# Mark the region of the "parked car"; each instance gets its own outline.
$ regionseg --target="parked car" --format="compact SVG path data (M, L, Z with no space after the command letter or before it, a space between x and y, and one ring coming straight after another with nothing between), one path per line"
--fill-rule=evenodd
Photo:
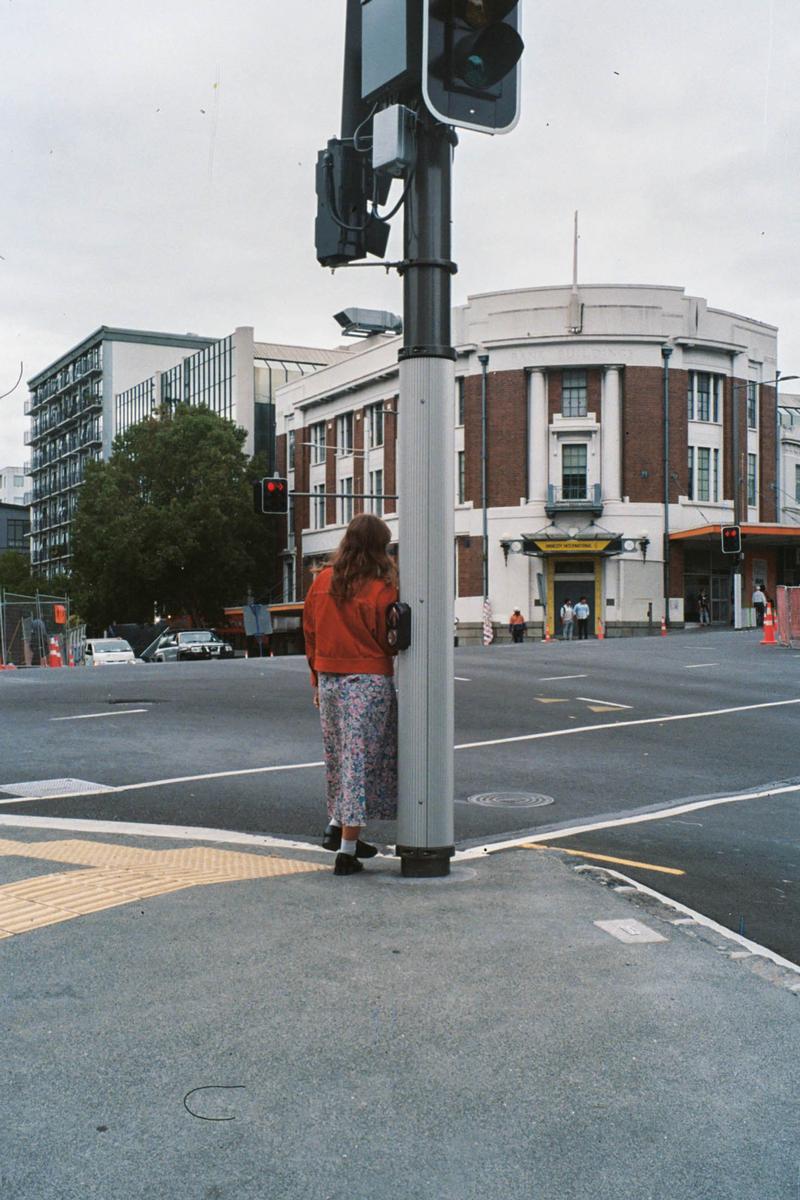
M160 663L171 661L192 661L208 659L234 658L234 650L231 644L220 639L213 631L207 630L168 631L160 638L148 656L153 662Z
M127 640L120 638L91 638L86 640L84 655L84 662L87 667L95 667L128 663L136 663L136 658L132 648Z

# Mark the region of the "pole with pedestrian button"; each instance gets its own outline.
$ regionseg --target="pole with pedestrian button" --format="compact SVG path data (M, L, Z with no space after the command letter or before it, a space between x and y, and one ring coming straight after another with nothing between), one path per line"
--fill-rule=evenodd
M451 273L456 269L450 258L452 131L422 111L416 127L416 166L406 199L404 234L404 344L399 356L400 396L398 419L398 500L401 600L411 607L411 643L400 656L398 686L399 722L399 794L397 848L404 876L447 876L454 847L453 806L453 647L454 431L453 420L455 352L450 343Z

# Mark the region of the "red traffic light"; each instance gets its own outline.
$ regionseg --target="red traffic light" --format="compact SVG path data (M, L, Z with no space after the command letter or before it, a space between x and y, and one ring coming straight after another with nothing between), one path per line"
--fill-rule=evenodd
M271 477L257 481L254 485L254 492L256 511L268 515L285 515L288 511L289 496L287 478Z
M739 525L721 526L721 549L723 553L734 554L739 554L741 551L741 531Z

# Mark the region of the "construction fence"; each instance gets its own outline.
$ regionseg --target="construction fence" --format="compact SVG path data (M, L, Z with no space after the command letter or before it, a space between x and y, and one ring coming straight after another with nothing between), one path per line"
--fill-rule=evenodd
M58 659L62 665L83 663L86 626L71 624L69 598L52 596L38 593L34 596L17 595L0 589L0 667L26 667L55 665Z
M782 585L777 588L776 599L776 639L782 645L797 649L800 648L800 587L791 587Z

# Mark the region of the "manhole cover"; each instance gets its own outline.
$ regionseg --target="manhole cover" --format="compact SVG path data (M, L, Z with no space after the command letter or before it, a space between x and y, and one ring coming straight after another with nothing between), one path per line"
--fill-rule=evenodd
M483 807L518 808L544 807L554 803L554 798L545 795L506 791L484 793L473 795L467 798L466 803Z

